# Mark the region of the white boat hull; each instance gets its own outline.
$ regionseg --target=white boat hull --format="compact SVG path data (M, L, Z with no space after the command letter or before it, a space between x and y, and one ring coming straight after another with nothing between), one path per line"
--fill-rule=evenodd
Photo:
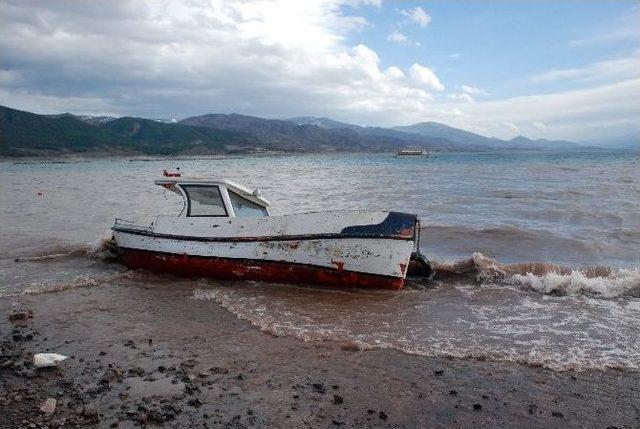
M228 279L247 279L280 282L310 283L337 286L353 286L395 288L402 288L415 241L417 221L414 215L392 212L352 211L336 211L258 218L200 218L158 217L151 228L117 224L113 229L118 251L124 262L131 266L181 274Z

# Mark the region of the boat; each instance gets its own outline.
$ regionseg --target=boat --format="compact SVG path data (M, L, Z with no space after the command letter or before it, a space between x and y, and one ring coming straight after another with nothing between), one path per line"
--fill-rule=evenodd
M224 178L165 177L154 183L183 197L182 211L176 216L159 215L148 225L141 225L128 220L116 219L112 229L113 235L111 245L119 259L129 267L184 275L228 280L241 279L279 283L303 283L337 287L355 287L401 289L410 266L421 266L426 276L432 272L430 264L419 251L419 221L416 215L392 211L360 210L337 210L272 216L269 211L270 202L263 198L259 189L252 190Z
M416 156L429 155L423 148L411 146L401 148L397 150L397 156Z

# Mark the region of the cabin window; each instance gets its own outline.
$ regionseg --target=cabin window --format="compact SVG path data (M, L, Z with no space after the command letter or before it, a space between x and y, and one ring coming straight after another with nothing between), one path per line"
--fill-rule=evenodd
M187 212L187 216L196 217L211 216L224 217L228 216L219 188L216 186L190 185L184 185L182 187L187 195L188 205Z
M233 206L236 217L259 217L268 216L268 213L265 207L250 201L242 197L229 189L227 189L228 191L229 198Z

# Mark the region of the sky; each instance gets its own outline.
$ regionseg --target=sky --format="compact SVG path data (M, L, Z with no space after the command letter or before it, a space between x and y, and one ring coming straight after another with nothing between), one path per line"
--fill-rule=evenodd
M107 2L0 0L0 105L40 113L65 113L178 119L209 113L239 113L270 118L318 116L361 125L390 126L435 121L490 136L509 138L524 134L528 137L585 141L605 140L640 133L640 1L454 1L308 0L113 1Z

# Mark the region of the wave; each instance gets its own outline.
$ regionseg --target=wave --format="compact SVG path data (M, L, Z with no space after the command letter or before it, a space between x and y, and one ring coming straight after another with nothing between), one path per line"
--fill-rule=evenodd
M97 245L93 246L67 243L63 244L57 244L39 252L30 255L6 256L0 257L0 259L12 259L16 262L40 262L70 258L83 257L97 258L110 257L109 238L103 238Z
M451 263L435 263L436 279L442 281L469 280L481 283L487 283L517 286L551 295L584 295L593 297L612 298L625 296L632 297L640 297L640 269L616 269L604 266L585 267L577 269L565 266L544 262L510 263L501 263L476 251L471 258Z
M617 343L620 338L591 338L585 343L578 338L567 343L564 336L557 337L550 335L548 329L539 336L528 340L517 336L510 341L494 341L496 335L503 339L509 333L501 333L500 328L511 322L503 320L493 320L495 313L489 312L486 318L469 323L454 324L450 327L434 326L425 331L422 318L416 317L424 309L413 305L414 296L404 295L407 300L400 303L394 300L395 311L360 314L361 306L345 308L346 303L341 300L336 304L334 298L325 296L319 297L310 289L305 288L308 294L314 296L318 306L300 308L296 304L300 300L291 298L302 291L295 289L281 295L265 290L263 286L241 288L225 287L210 289L194 289L193 299L215 302L241 320L245 320L263 332L277 337L290 336L306 342L325 341L337 341L344 350L355 351L381 349L394 349L404 353L422 356L511 362L532 367L543 367L556 371L574 371L614 369L640 371L640 356L635 347ZM405 323L400 327L393 327L399 316ZM495 328L487 332L482 329L483 323ZM513 311L518 314L527 310L517 306ZM535 311L524 316L530 318L539 314ZM330 311L323 309L327 304L331 307Z
M0 294L0 297L16 297L26 295L36 295L61 292L75 289L99 286L105 283L125 278L132 278L135 272L131 270L124 271L112 274L100 276L78 276L68 281L54 284L42 283L33 283L29 285L24 289L19 292L4 294Z

